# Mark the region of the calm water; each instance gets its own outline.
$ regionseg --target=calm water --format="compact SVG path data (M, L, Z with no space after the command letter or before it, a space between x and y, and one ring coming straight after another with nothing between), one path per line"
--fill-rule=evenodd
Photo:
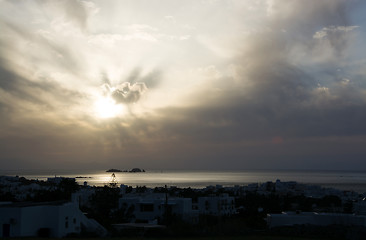
M224 186L245 185L252 183L261 183L278 179L282 181L296 181L300 183L317 184L326 187L332 187L343 190L353 190L362 193L366 192L366 172L351 172L329 171L185 171L174 171L170 170L158 171L148 170L144 173L115 173L118 184L125 184L131 186L142 186L153 187L166 185L171 186L201 188L206 186L219 184ZM89 185L102 186L111 181L111 174L104 171L77 171L73 172L67 171L53 170L55 171L0 171L0 175L23 176L29 179L34 179L45 180L49 177L59 176L68 177L87 177L85 178L76 178L81 185L86 180Z

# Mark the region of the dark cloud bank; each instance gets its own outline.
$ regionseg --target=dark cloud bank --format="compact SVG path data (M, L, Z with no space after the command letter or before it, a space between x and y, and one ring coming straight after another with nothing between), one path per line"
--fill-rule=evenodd
M366 105L363 85L364 77L353 74L345 62L350 61L348 49L352 47L352 32L357 27L345 27L354 24L348 19L353 6L349 2L341 1L312 2L313 8L306 8L303 1L291 1L292 7L298 11L285 12L284 9L277 9L269 23L271 31L256 34L246 41L242 49L243 54L235 60L236 79L228 77L219 79L213 83L220 87L220 91L200 90L198 96L193 94L193 98L197 101L195 107L161 109L162 119L141 119L136 128L142 130L145 138L150 139L153 145L164 146L153 160L164 158L167 167L218 168L287 168L328 169L365 169L366 165L361 162L365 159L366 152L362 146L366 143ZM294 60L297 54L301 54L304 60ZM152 140L155 139L164 143L160 145ZM351 75L351 80L344 78ZM317 38L317 34L323 37Z

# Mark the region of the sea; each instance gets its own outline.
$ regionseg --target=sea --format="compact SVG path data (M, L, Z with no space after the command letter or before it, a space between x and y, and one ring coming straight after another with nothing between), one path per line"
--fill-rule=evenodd
M112 181L122 184L135 187L138 186L145 186L150 188L168 186L174 186L184 188L203 188L207 186L211 186L220 185L224 187L228 187L237 185L244 186L253 183L262 183L279 180L283 182L294 181L301 183L315 185L319 185L325 188L333 188L348 191L354 191L360 193L366 193L366 171L332 171L276 170L258 170L224 171L180 170L146 170L146 172L133 173L129 172L115 172L115 178L112 177L112 173L105 170L10 170L0 170L0 175L24 177L30 179L46 180L50 177L68 177L75 178L79 184L84 184L84 182L91 186L102 186L107 185Z

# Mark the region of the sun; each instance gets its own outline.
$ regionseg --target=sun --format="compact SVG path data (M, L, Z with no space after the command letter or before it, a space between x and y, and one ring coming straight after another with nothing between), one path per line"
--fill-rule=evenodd
M121 114L123 114L124 110L123 106L120 104L116 104L116 102L112 99L109 97L100 97L95 103L95 111L96 115L100 118L111 118L116 117Z

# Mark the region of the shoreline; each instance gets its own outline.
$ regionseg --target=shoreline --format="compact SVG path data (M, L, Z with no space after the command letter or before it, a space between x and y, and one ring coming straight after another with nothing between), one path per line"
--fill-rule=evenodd
M335 188L344 191L354 191L360 193L366 193L366 172L332 171L324 171L326 172L316 171L312 172L308 171L249 171L192 171L183 170L169 171L160 171L148 170L145 172L138 173L120 172L115 172L116 181L120 184L132 186L161 187L165 185L187 188L203 188L210 185L221 185L227 187L238 185L246 185L256 183L274 182L278 179L285 182L294 181L301 184L316 185L327 188ZM24 172L20 171L16 172L10 172L2 170L0 175L9 176L17 176L35 180L47 180L47 178L58 176L74 178L81 186L85 181L91 186L103 186L111 180L111 173L102 170L90 172L88 170L84 171L70 172Z

